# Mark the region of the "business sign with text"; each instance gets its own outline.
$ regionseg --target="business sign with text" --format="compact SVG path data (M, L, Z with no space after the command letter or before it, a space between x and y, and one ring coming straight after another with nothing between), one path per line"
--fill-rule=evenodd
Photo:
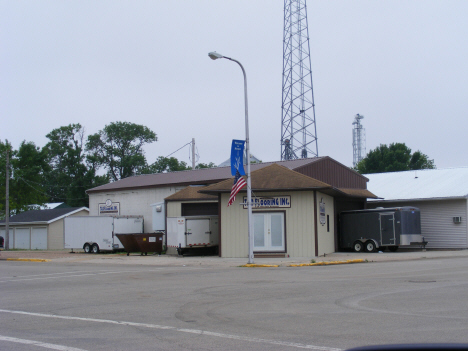
M102 203L98 204L99 214L100 215L119 215L120 213L120 203L114 203L110 200L107 200L106 203Z
M291 198L288 194L287 196L279 196L257 197L252 197L251 201L253 209L266 208L291 208ZM244 209L248 209L247 202L247 198L245 195L243 198L243 205Z

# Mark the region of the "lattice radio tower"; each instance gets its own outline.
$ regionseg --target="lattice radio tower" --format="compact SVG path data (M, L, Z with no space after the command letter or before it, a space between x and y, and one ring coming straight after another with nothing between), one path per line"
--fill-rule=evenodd
M353 167L356 167L357 163L359 163L366 155L366 141L365 130L362 125L360 121L364 118L364 116L357 114L355 117L353 124Z
M310 54L306 0L284 0L284 7L283 65L282 104L281 149L281 160L285 160L318 156L318 150L316 133L315 112Z

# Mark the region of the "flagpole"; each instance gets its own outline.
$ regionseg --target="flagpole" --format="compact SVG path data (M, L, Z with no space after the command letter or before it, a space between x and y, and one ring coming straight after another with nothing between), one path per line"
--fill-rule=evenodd
M224 58L236 62L241 68L243 73L244 79L244 88L245 110L246 149L247 159L247 196L248 218L248 237L249 245L248 263L253 265L254 261L253 246L254 246L253 227L253 223L251 195L251 183L250 160L250 152L248 112L247 82L246 72L244 68L240 62L234 59L227 57L215 52L209 52L209 57L214 60L220 58Z

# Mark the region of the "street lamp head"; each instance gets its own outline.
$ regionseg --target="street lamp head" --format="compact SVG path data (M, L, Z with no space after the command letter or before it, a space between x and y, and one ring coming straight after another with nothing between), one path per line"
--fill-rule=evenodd
M224 56L216 52L211 52L207 55L213 60L215 60L220 58L224 58Z

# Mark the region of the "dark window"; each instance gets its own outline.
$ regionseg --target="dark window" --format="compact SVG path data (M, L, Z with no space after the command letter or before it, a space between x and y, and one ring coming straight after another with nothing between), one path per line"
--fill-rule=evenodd
M329 221L329 215L327 215L327 232L331 231L330 230Z
M182 216L195 216L214 215L218 215L218 205L217 201L212 203L182 203Z

